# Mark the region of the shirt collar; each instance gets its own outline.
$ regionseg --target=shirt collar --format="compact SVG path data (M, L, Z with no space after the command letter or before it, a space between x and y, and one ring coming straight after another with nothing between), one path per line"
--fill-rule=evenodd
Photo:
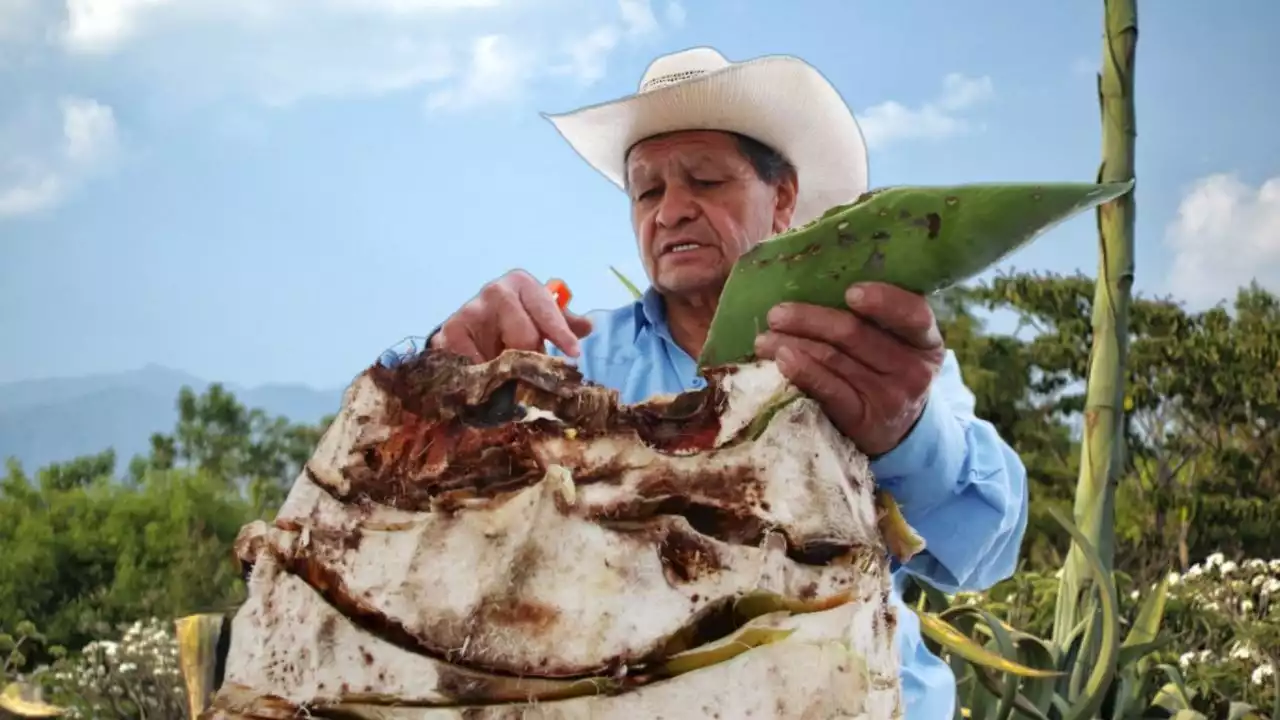
M665 340L673 342L667 320L664 301L661 295L651 286L645 290L640 299L635 302L635 330L637 339L642 329L649 328Z

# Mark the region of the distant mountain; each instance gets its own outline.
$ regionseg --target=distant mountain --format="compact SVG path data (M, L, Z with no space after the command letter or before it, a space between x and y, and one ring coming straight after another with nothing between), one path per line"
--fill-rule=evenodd
M0 461L11 456L18 458L29 472L51 463L114 448L121 471L133 455L147 453L151 433L172 431L177 419L176 398L184 384L202 393L211 383L179 370L149 364L139 370L74 378L53 378L0 384ZM283 415L293 422L313 423L339 409L342 388L319 390L301 385L272 384L249 388L223 384L245 407L260 408L272 415Z

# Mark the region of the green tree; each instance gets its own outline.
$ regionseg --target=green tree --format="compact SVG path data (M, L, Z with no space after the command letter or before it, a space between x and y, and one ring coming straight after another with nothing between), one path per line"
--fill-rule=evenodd
M1280 554L1280 541L1270 529L1280 519L1274 499L1280 487L1280 298L1254 284L1240 290L1233 305L1193 313L1172 299L1135 297L1131 302L1125 431L1129 451L1117 489L1117 568L1149 580L1171 568L1183 568L1217 550L1238 557L1275 557ZM966 314L979 308L1015 313L1030 333L1025 339L962 334L948 338L978 396L979 413L991 419L1022 455L1031 477L1032 515L1027 541L1029 564L1043 569L1057 564L1046 544L1059 548L1063 538L1041 521L1048 506L1069 502L1073 488L1072 455L1079 437L1088 349L1092 343L1092 281L1089 277L1022 273L1001 277L986 285L965 290ZM1047 453L1044 437L1053 438ZM1017 363L997 359L1016 356Z
M136 481L149 469L191 468L245 491L260 512L269 514L280 504L331 418L326 418L317 425L296 424L283 417L269 415L261 409L248 409L220 384L213 384L200 396L188 387L182 388L176 403L179 416L173 433L152 435L150 457L135 458L129 473Z
M146 617L169 617L227 607L239 601L243 590L230 548L241 527L253 519L273 514L324 427L299 425L244 406L218 385L200 396L185 387L178 399L179 418L173 433L153 435L151 455L133 460L126 483L116 478L116 459L113 450L49 465L30 477L16 461L9 461L0 488L0 631L32 620L56 644L75 648L104 635L114 626Z

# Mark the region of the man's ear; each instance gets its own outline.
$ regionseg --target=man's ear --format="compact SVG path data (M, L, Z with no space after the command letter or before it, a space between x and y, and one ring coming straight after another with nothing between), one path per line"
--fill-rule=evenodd
M798 191L798 179L794 171L790 171L775 185L775 206L773 216L773 225L772 229L775 234L781 233L789 228L794 215Z

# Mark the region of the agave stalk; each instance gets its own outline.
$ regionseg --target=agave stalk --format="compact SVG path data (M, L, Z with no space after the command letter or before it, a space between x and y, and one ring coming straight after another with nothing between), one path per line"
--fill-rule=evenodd
M1082 459L1074 506L1074 520L1095 549L1108 574L1112 571L1114 556L1114 489L1124 468L1124 385L1131 290L1134 277L1133 240L1135 206L1132 192L1099 205L1096 211L1099 242L1099 273L1096 284L1092 320L1093 337L1086 397ZM1099 183L1134 181L1135 112L1133 98L1134 59L1138 32L1136 0L1104 0L1104 48L1097 89L1101 108L1103 157L1098 176ZM1079 545L1074 541L1064 566L1055 615L1054 640L1059 647L1068 647L1082 620L1087 623L1072 685L1078 691L1085 681L1084 673L1097 661L1100 650L1100 630L1094 622L1100 604L1090 585L1089 570Z

